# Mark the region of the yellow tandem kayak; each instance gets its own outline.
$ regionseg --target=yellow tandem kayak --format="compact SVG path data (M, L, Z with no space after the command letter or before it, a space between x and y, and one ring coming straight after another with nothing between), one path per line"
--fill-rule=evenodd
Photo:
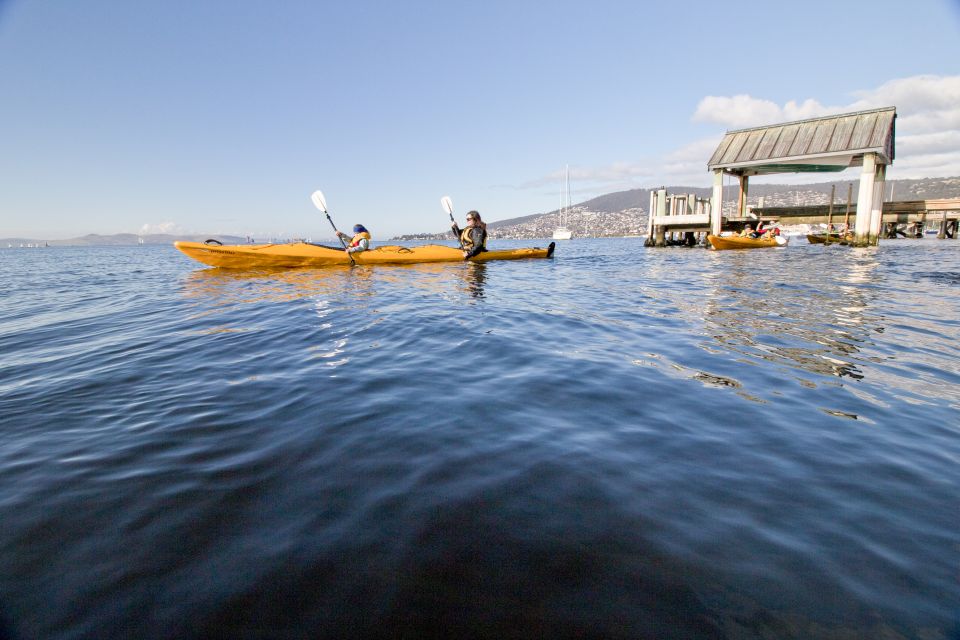
M209 241L204 243L183 241L176 241L173 246L188 256L202 263L216 267L242 269L268 267L276 268L293 267L310 267L350 264L350 260L342 248L299 242L275 244L225 245ZM459 248L440 245L428 245L409 248L395 245L375 247L363 252L351 254L356 264L398 264L463 261L463 254ZM537 247L486 251L470 258L471 262L533 258L548 258L552 256L556 244L551 242L545 249Z
M782 246L787 244L787 239L781 236L777 236L772 238L754 238L734 236L720 236L708 235L707 238L714 250L763 248L770 247Z

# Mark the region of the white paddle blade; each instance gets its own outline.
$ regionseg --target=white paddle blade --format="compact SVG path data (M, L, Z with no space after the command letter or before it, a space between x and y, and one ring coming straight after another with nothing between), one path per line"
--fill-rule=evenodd
M325 213L327 213L327 208L325 198L323 192L317 189L311 196L312 201L316 207Z
M786 246L788 243L788 239L784 237L780 236L775 236L775 240L778 245L781 246Z
M452 215L453 211L453 207L451 198L449 196L445 196L441 198L441 204L444 209L448 214Z

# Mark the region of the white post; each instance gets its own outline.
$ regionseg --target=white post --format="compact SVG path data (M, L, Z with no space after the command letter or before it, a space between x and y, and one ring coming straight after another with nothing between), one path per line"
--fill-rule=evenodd
M882 215L885 186L885 175L886 165L881 164L876 167L875 174L875 181L873 199L870 218L869 240L872 245L879 244L879 239L883 226Z
M662 188L657 191L657 202L656 215L659 217L663 217L667 215L667 192L665 188ZM657 225L655 228L655 246L662 247L666 245L665 239L666 227L665 225Z
M710 221L710 233L715 236L719 236L722 226L722 211L723 189L723 170L714 170L713 194L712 195Z
M864 156L857 201L857 213L855 223L855 245L864 246L870 244L870 231L872 219L874 188L876 172L876 154L867 152Z
M651 189L650 194L650 202L648 212L647 242L652 242L653 238L653 220L655 213L657 191Z

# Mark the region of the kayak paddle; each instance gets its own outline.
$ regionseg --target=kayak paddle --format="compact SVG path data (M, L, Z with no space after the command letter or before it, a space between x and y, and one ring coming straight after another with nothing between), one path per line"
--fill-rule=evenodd
M444 209L448 214L452 223L457 224L453 216L453 207L451 198L449 196L445 196L441 198L441 203ZM457 234L455 230L452 230L459 243L461 250L463 250L463 245L462 240L459 234Z
M354 260L347 249L346 243L340 233L337 229L327 209L325 198L321 190L317 190L311 195L311 199L316 207L323 212L330 223L347 254L351 264L355 264Z

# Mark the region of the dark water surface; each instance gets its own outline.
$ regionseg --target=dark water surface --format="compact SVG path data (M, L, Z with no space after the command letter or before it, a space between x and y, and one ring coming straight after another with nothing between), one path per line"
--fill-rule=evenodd
M749 252L643 248L639 239L562 242L554 260L235 273L204 268L168 247L0 250L0 613L15 638L374 637L845 638L960 638L960 241L887 241L877 250L803 245Z

